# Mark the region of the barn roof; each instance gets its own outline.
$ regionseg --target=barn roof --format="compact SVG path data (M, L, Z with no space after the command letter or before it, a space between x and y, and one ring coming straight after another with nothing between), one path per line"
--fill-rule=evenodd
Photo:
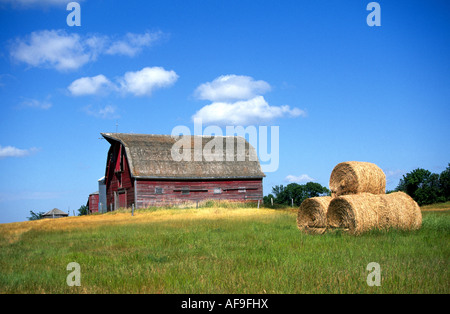
M169 135L157 135L114 133L100 133L109 143L120 142L124 147L132 177L136 178L151 179L234 179L243 178L259 178L266 177L263 173L254 148L243 137L211 136L185 136L181 138L175 138ZM179 145L183 143L191 149L183 150L189 153L190 159L178 161L174 159L172 152L175 142ZM223 147L223 155L220 161L214 154L220 151L212 149L215 143L219 147ZM195 155L194 150L197 143L202 145L202 159ZM233 147L233 154L226 155L226 151ZM245 149L237 149L243 147L241 143L245 144ZM183 151L179 151L179 157Z
M52 215L57 216L68 216L68 213L62 211L56 208L53 209L43 214L42 216L54 216Z

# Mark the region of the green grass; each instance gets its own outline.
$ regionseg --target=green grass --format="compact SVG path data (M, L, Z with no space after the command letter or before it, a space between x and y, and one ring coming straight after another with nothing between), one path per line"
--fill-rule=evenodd
M296 211L261 209L245 209L251 214L233 215L234 209L228 209L229 215L214 215L219 209L209 209L213 217L205 218L209 212L169 209L143 212L125 223L118 223L120 215L99 215L90 219L118 219L88 227L64 228L35 227L17 234L7 230L6 225L0 225L0 293L284 293L449 293L450 225L450 211L424 212L422 229L413 232L397 231L373 231L356 237L340 232L329 233L322 235L305 235L296 228ZM81 287L69 287L66 283L67 272L66 267L69 262L78 262L81 267ZM366 284L367 274L366 265L375 261L381 265L381 287L371 287ZM155 214L167 215L168 219L150 220ZM199 213L204 213L202 217L192 218ZM76 220L66 220L71 223Z

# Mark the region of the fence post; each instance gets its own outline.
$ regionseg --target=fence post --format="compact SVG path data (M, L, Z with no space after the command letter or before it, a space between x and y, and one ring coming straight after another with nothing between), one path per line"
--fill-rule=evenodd
M134 216L134 204L132 204L132 216Z
M257 207L259 210L260 206L260 200L258 200L258 204Z

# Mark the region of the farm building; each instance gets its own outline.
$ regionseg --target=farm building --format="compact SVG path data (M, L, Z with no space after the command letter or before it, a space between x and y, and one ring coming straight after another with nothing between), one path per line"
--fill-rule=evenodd
M89 213L94 213L99 212L99 192L97 191L95 192L90 194L88 199L88 203L87 206L89 210Z
M106 199L106 192L105 177L103 177L98 180L99 196L98 210L100 213L104 213L107 211L106 204L107 204Z
M47 212L42 215L42 218L56 218L67 217L68 215L68 213L62 211L56 208L53 209Z
M254 148L243 137L182 136L180 140L168 135L155 135L112 133L100 133L111 145L108 152L105 175L107 211L125 207L145 208L151 206L171 205L208 200L253 201L263 200L263 173Z

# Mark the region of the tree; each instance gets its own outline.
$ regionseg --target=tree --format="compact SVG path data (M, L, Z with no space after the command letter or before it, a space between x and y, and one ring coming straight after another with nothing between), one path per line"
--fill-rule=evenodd
M417 190L423 187L430 176L431 172L424 169L418 168L407 174L403 176L403 177L400 181L398 186L397 186L396 190L405 192L409 195L414 198Z
M307 195L306 193L307 198L322 196L327 195L331 195L331 193L329 189L323 186L318 183L311 182L307 182L305 186Z
M282 185L277 185L272 188L272 192L275 196L275 199L281 199L281 194L282 196L285 192L283 191L285 191L285 187Z
M420 205L427 205L442 201L445 201L445 188L443 187L447 181L447 175L445 171L440 175L421 168L418 168L403 176L396 189L398 191L403 191L409 195Z
M274 195L273 194L269 194L269 195L263 197L263 203L266 205L271 205L272 203L271 199L275 199Z
M414 198L419 205L426 205L436 203L442 201L441 196L441 192L439 186L439 174L432 173L426 178L424 183L417 189L415 193Z
M439 184L444 201L450 201L450 163L449 163L447 168L440 174L439 179Z
M36 213L32 211L30 211L30 215L32 216L28 217L27 217L30 221L42 219L42 217L44 213L45 212L38 212Z
M88 213L88 207L86 205L82 205L78 210L78 216L87 215Z
M296 206L299 206L304 200L308 198L326 195L330 195L330 191L318 183L310 182L302 185L295 183L290 183L285 187L282 185L278 185L272 188L272 192L275 196L275 202L279 204L290 205L292 204L292 199Z

